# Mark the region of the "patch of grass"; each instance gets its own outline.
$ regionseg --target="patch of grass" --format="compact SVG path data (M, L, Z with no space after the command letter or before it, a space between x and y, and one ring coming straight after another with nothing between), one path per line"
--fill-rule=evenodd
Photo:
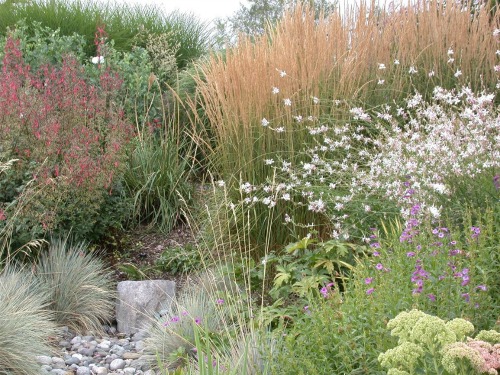
M48 355L52 352L48 340L56 334L56 329L52 319L54 314L47 309L49 295L41 290L34 276L25 270L10 266L3 269L0 273L0 374L11 375L30 375L39 373L41 367L36 363L35 356L40 355Z
M82 243L72 243L67 239L52 239L47 252L42 253L36 266L36 273L41 285L47 292L51 301L49 307L54 313L55 320L58 324L67 326L77 332L94 331L99 332L102 328L102 323L110 320L113 315L114 307L114 289L110 274L106 270L102 261L94 255L88 252L86 244Z

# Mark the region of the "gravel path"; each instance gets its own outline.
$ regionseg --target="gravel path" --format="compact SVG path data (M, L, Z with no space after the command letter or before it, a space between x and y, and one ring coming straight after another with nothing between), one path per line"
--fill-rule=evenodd
M64 375L102 375L115 374L138 375L157 375L162 374L151 369L149 364L154 363L154 356L144 354L144 337L137 335L130 337L115 334L117 330L113 327L108 330L112 334L103 337L91 336L74 336L68 330L64 329L62 338L60 338L55 351L52 355L40 356L36 358L41 370L39 374Z

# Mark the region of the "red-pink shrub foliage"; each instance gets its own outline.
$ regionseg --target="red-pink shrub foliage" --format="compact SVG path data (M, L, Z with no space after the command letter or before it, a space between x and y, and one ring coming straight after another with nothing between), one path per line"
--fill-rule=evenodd
M125 120L123 111L115 104L114 100L121 83L118 75L102 65L94 67L99 70L99 81L97 85L88 82L83 66L71 56L65 56L61 66L42 66L35 72L24 62L19 41L8 37L5 47L0 84L0 142L11 157L18 158L22 163L36 162L36 177L38 184L53 183L55 178L62 180L67 184L83 189L109 189L116 175L122 167L125 147L133 135L133 127Z

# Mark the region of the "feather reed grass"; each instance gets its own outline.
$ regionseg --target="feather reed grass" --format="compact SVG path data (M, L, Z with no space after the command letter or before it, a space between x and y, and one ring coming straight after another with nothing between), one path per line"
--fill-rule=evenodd
M488 8L481 8L474 12L463 11L461 6L436 2L416 1L400 7L382 11L364 2L346 9L344 13L334 13L316 18L313 11L306 6L299 5L285 15L275 28L270 28L265 35L258 37L241 37L237 46L212 56L198 65L198 71L194 78L197 85L196 95L187 102L193 113L191 120L199 145L204 148L213 175L224 179L229 188L236 188L247 181L255 185L262 184L272 177L273 166L266 165L265 160L283 158L296 163L301 162L303 146L312 143L305 124L308 117L312 116L330 125L343 124L349 119L349 110L356 105L371 109L386 104L399 104L413 89L430 96L429 88L438 85L448 88L469 84L473 90L495 86L497 79L493 68L496 62L494 29L498 27L500 10L492 17ZM297 221L304 223L320 219L303 210L295 215ZM282 239L275 237L279 244L291 239L285 233ZM282 221L282 212L277 211L275 220ZM256 212L256 218L262 218L266 213ZM263 240L259 233L255 242Z

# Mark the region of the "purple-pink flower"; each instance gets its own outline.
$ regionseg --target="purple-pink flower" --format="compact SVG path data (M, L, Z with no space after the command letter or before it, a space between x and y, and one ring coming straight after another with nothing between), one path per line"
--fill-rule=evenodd
M376 289L372 288L368 288L370 289L366 290L366 294L369 295L371 295L374 291Z
M369 278L365 278L364 282L368 285L372 283L373 279L373 277L367 277Z
M383 266L381 263L379 263L374 267L378 270L383 270L384 267Z

